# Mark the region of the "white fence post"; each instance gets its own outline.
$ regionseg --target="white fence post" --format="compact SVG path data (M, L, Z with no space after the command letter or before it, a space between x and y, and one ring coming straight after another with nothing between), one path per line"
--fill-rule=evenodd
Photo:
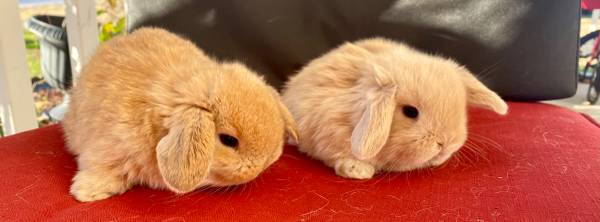
M73 79L76 80L83 67L89 60L98 45L98 25L96 17L96 13L95 0L65 0L65 9L67 29Z
M36 119L35 109L33 99L32 88L26 61L26 55L23 31L23 23L20 18L19 13L18 0L0 0L0 29L0 69L0 113L5 135L11 135L23 131L33 129L38 127Z

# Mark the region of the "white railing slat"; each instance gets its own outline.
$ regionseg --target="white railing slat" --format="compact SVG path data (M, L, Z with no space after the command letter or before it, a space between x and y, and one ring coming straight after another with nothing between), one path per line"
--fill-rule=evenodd
M23 23L20 18L19 13L18 0L0 0L0 82L0 113L4 129L5 135L9 135L38 127L36 117L33 99L31 82L26 61L26 55L23 31Z
M98 25L96 15L96 8L94 0L65 0L65 9L67 30L73 76L73 79L76 79L84 66L93 54L99 43L98 36L99 36Z

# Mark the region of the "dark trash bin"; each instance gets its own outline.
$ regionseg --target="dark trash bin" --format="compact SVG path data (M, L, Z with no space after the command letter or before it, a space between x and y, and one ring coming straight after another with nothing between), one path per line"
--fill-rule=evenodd
M36 15L27 20L26 25L27 29L32 32L38 37L40 44L40 51L41 59L40 61L42 74L48 83L53 87L65 90L69 89L72 84L72 77L66 29L64 25L64 17L60 16L40 15Z

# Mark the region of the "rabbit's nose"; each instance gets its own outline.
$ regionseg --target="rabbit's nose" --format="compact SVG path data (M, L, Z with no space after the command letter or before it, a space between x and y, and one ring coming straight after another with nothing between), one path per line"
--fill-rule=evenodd
M436 142L437 143L437 147L440 151L441 150L444 148L444 144L440 142Z

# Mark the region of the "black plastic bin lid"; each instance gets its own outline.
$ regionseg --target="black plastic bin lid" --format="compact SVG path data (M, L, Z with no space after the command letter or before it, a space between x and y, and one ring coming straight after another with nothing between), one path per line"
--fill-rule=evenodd
M67 47L67 34L66 30L63 26L64 17L60 16L44 15L36 15L27 20L26 24L26 28L33 33L39 38L43 40L47 41L53 44L58 47L65 48Z
M27 29L34 33L40 41L40 62L42 74L46 80L52 87L67 90L72 86L72 76L70 62L69 50L67 38L67 33L63 25L64 17L59 16L37 15L30 18L26 23Z

